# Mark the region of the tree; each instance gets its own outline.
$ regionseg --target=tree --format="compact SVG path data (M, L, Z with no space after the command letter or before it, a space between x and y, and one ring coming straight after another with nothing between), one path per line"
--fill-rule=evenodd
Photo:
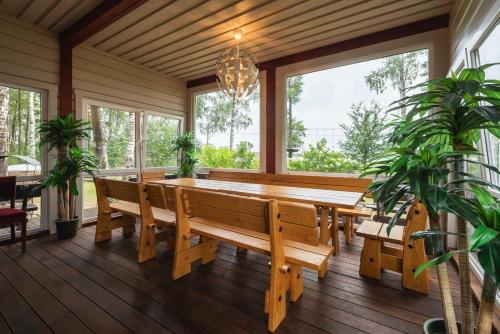
M384 128L386 124L386 116L379 105L375 101L371 101L370 105L366 107L363 102L351 105L351 110L348 115L351 121L350 124L340 124L345 136L345 140L339 144L347 156L364 166L371 159L375 158L384 150L385 142Z
M229 115L231 114L232 104L230 100L221 92L217 92L215 93L196 96L196 111L197 127L201 133L205 135L207 146L212 135L213 135L227 130Z
M383 66L371 72L372 73L364 78L370 90L374 90L378 94L385 92L387 80L389 81L394 89L398 90L401 99L406 96L406 90L413 85L418 78L427 78L428 72L428 64L424 57L425 51L421 50L418 51L410 52L392 56L385 58ZM399 108L401 117L406 116L406 108L402 106Z
M302 122L297 120L293 117L292 106L298 103L300 99L302 92L303 82L303 78L300 74L296 76L287 79L287 145L287 149L289 153L289 157L291 157L294 149L298 147L302 146L303 142L302 138L305 136L305 129Z
M107 152L108 148L108 144L105 127L104 117L102 108L97 106L92 105L90 106L92 125L92 131L94 143L94 152L97 162L98 167L101 169L109 169L108 154Z
M27 154L30 158L35 158L36 154L35 135L35 93L33 92L29 92L29 101L28 112L26 132Z
M126 168L130 168L134 167L135 155L135 113L131 112L128 113L127 142L124 167Z
M7 154L8 146L8 134L9 130L7 124L9 108L9 89L6 87L0 86L0 155ZM0 176L5 176L7 173L7 163L6 159L0 159Z
M253 147L253 143L246 141L241 141L236 147L234 154L234 160L236 168L244 169L257 168L257 157L256 153L252 151Z
M233 151L234 143L234 139L235 131L241 129L245 129L249 127L252 123L252 119L249 114L250 108L250 103L257 99L257 89L249 97L245 98L235 99L237 98L228 99L232 102L231 109L229 125L230 131L230 141L229 148Z

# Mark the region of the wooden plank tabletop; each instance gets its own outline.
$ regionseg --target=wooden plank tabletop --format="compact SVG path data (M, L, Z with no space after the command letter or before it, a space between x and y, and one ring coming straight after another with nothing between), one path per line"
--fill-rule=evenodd
M186 178L163 180L150 181L152 183L201 189L218 191L249 196L254 196L264 198L272 198L287 201L291 201L314 204L314 205L341 208L354 208L361 199L363 194L359 192L340 191L319 189L272 185L211 180Z

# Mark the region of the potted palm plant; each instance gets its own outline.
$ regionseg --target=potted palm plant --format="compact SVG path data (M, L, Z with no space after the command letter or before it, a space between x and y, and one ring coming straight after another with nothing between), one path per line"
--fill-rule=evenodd
M42 180L40 186L42 188L52 187L57 189L58 197L58 218L56 222L57 234L60 239L65 239L70 238L76 235L79 222L79 218L76 214L76 197L79 193L78 189L77 180L81 173L87 173L91 174L98 168L94 158L89 156L87 152L78 147L77 141L83 139L89 139L89 134L90 128L88 123L80 120L73 120L71 115L63 117L58 117L52 120L44 121L40 126L38 130L41 136L40 145L47 144L49 151L55 148L57 151L57 162L54 168L47 173Z
M500 133L499 123L500 119L500 80L486 80L484 70L491 65L486 65L476 69L464 69L458 76L452 73L451 78L440 78L412 87L423 91L394 102L394 110L403 107L411 110L405 118L394 122L390 142L397 147L402 147L412 152L430 144L440 143L440 150L447 155L446 164L439 167L445 173L448 163L454 168L446 173L449 182L443 180L441 185L437 184L435 190L432 194L440 210L454 213L458 216L457 236L459 249L468 249L466 215L458 214L461 208L458 204L465 198L466 185L471 183L492 187L493 184L465 172L464 164L479 164L497 173L495 168L470 159L471 156L479 154L475 146L479 139L481 131L488 131L498 137ZM473 333L474 329L470 281L469 258L465 252L459 252L459 266L461 293L462 322L461 333ZM444 309L445 318L443 327L449 333L457 333L454 317L446 317L446 310ZM442 238L443 232L436 227L434 231L422 233L419 237ZM386 188L393 188L404 181L405 177L394 178ZM389 163L384 173L393 173L398 167ZM389 196L391 192L381 193L381 197ZM412 188L417 190L418 184L414 184ZM439 256L443 249L438 249Z
M198 146L195 138L193 132L187 132L174 139L174 149L177 151L179 159L179 164L178 177L195 177L195 167L198 160L196 156Z

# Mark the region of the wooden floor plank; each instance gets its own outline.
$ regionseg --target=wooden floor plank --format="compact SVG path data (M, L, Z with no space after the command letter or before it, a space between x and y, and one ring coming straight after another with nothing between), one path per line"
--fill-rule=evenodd
M116 230L110 242L94 243L95 227L81 229L74 239L62 242L50 237L28 242L28 252L22 255L16 246L0 246L0 333L19 332L50 332L58 322L52 313L36 313L44 296L70 314L71 321L82 322L91 332L118 333L134 332L177 333L267 333L267 316L263 313L264 295L269 283L268 256L252 252L237 253L231 245L219 244L215 260L206 265L195 263L190 274L176 281L171 281L172 254L166 251L165 243L157 245L157 258L141 264L136 263L137 234L125 238ZM402 289L400 274L384 271L382 281L361 277L358 272L362 238L355 236L349 246L341 244L341 253L329 259L327 278L319 280L316 272L309 270L304 271L305 292L298 301L287 305L288 315L276 332L281 334L296 333L377 333L390 334L405 333L416 334L421 332L421 325L427 318L441 315L436 273L431 272L431 293L427 296ZM11 310L19 310L28 314L28 321L22 322ZM450 270L450 283L455 289L459 285L456 273ZM459 304L458 294L454 293L454 303ZM4 277L7 268L11 273Z
M59 277L39 262L28 253L22 256L14 256L18 251L18 247L6 247L6 253L12 258L45 289L51 293L56 298L95 333L115 333L119 334L130 333L126 328L85 296L72 287ZM34 245L30 245L30 251L38 251Z
M17 264L2 251L0 251L0 272L24 299L29 303L31 307L44 321L54 333L67 333L71 331L72 333L85 334L92 333L85 324L77 318L63 305L42 287ZM20 252L19 256L26 256Z
M14 333L38 333L43 334L48 333L52 333L49 328L30 306L7 280L1 273L0 275L0 312L3 318Z

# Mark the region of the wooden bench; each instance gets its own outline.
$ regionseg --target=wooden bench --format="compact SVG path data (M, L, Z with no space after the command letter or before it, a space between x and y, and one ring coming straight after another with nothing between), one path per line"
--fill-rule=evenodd
M254 172L242 172L228 171L212 170L214 171L209 171L208 178L212 180L226 181L241 182L252 183L271 184L273 180L273 174L268 173Z
M175 204L168 200L164 193L169 188L155 185L99 178L95 178L96 193L98 205L98 215L95 240L96 243L111 239L111 231L118 228L122 228L124 234L129 234L135 232L136 218L140 218L141 228L138 246L138 261L141 263L156 256L156 243L166 240L169 247L173 250L176 223L175 212L168 209L175 209ZM118 212L122 215L112 218L112 214ZM169 197L173 199L173 190L169 190L172 192Z
M190 273L192 262L201 259L203 265L215 259L217 239L239 247L270 255L271 259L270 265L271 273L270 285L265 296L265 312L269 314L268 329L274 332L286 315L286 294L289 289L291 301L296 301L303 292L303 266L318 271L326 267L329 257L334 250L330 247L318 244L315 219L316 215L314 206L292 203L279 203L275 200L270 200L178 187L176 191L177 223L176 243L172 276L174 280ZM191 240L194 233L204 237L201 243L193 245Z
M157 171L144 171L140 173L142 183L147 183L154 180L161 180L165 179L165 172L164 170L161 170Z
M415 279L412 275L418 266L426 262L427 258L423 239L410 241L410 237L412 233L425 230L427 219L427 211L422 203L418 202L409 209L408 216L408 222L406 226L401 226L395 225L392 229L390 235L387 234L387 228L388 224L371 221L364 221L355 233L365 238L362 252L359 273L363 275L374 278L380 279L380 275L381 269L386 269L402 273L402 287L426 294L429 294L429 271L427 269ZM400 247L395 246L394 244L401 245Z

